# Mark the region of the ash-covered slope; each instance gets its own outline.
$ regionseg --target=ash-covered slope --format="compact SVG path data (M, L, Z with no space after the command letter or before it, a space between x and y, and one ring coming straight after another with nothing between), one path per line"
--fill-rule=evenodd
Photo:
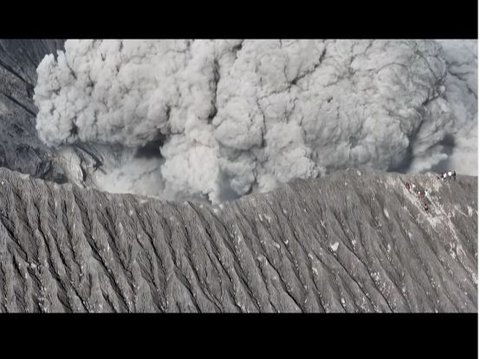
M33 91L37 81L36 68L46 54L55 53L58 49L62 49L64 41L60 40L10 40L0 39L0 167L5 167L38 177L61 181L61 173L56 173L55 165L51 161L52 151L43 143L39 140L35 126L37 110L33 101Z
M35 311L200 312L370 312L477 311L477 177L459 176L455 182L441 182L434 174L410 175L349 170L315 180L298 180L265 194L256 194L215 207L189 203L173 203L129 195L111 194L43 181L6 170L0 170L0 310L4 312ZM406 190L402 182L407 180L429 190L430 209L426 212L417 197Z

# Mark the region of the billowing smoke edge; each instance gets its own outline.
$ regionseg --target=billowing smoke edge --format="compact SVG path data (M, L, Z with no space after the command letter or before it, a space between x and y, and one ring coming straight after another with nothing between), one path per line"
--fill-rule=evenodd
M34 99L38 108L37 129L42 141L58 148L58 159L66 168L72 181L114 192L130 192L170 199L196 199L217 202L234 199L249 193L267 191L294 178L310 178L348 167L372 168L389 171L416 172L455 166L459 173L476 174L477 63L477 41L293 40L67 40L64 52L45 57L38 68L38 79ZM105 159L100 167L91 155L78 156L80 146Z

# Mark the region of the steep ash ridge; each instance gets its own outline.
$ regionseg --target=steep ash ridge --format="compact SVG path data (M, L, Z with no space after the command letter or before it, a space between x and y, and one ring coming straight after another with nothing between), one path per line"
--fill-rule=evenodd
M250 195L215 207L189 202L174 203L138 196L105 193L68 184L60 185L0 168L0 311L7 312L292 312L477 312L477 177L458 176L457 181L443 182L433 174L409 175L353 170L338 172L320 179L296 180L267 193ZM428 212L424 210L418 198L404 187L403 181L408 181L430 191Z
M42 142L39 138L35 127L37 110L33 101L34 88L37 81L36 68L45 55L63 49L63 40L12 40L0 39L0 166L38 177L53 180L60 182L67 180L62 174L63 170L53 162L54 151Z

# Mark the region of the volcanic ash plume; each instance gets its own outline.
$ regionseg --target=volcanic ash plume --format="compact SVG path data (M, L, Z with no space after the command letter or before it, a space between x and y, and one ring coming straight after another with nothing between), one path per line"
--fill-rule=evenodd
M206 199L215 202L236 198L252 192L270 190L280 183L296 178L314 177L348 167L365 167L391 171L426 170L461 160L465 154L475 158L475 167L463 166L459 172L476 171L476 143L466 137L476 125L476 41L468 43L426 41L244 40L158 40L154 41L112 40L68 40L64 52L47 56L38 67L38 79L34 99L38 107L37 128L42 141L58 148L58 160L63 162L72 180L112 191L139 193L169 199L189 198ZM81 147L101 158L101 164L78 171L69 156L78 156ZM459 47L464 53L463 73L456 57Z

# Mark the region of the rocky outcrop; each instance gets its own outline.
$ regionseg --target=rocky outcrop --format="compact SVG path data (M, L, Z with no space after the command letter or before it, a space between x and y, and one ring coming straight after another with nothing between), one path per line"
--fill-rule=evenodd
M173 203L127 194L109 194L68 184L60 185L2 169L0 173L0 312L321 312L477 312L477 177L459 176L456 181L442 182L434 174L412 175L348 170L314 180L296 180L269 193L251 195L216 207L188 202ZM429 210L425 211L420 200L403 186L403 181L409 181L429 190Z

